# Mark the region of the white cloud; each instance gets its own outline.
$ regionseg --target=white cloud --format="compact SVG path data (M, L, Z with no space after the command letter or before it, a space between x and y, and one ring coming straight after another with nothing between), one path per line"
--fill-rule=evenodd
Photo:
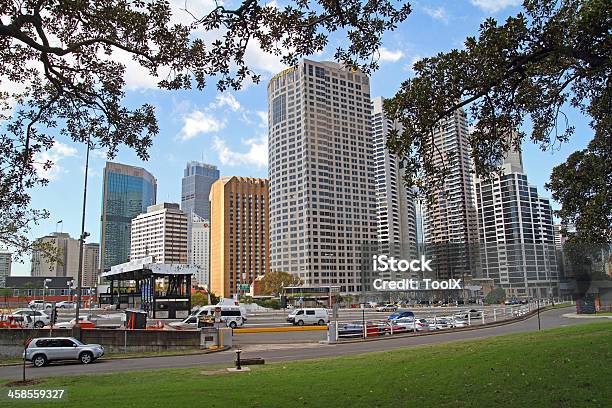
M267 137L263 136L262 137L243 140L243 144L246 148L248 150L244 153L231 150L222 138L215 137L213 141L213 148L217 153L219 160L222 164L230 166L239 165L252 165L258 167L265 167L268 163L268 144Z
M77 155L77 149L66 144L56 141L51 149L38 153L35 157L35 167L38 175L51 181L59 179L61 175L68 172L68 171L58 164L63 159L69 157L73 157ZM44 170L44 166L47 161L53 163L51 167Z
M281 62L281 56L270 54L262 50L258 41L256 40L251 40L248 45L245 54L245 61L247 66L248 66L256 71L263 71L271 74L275 74L287 68L287 66ZM282 50L284 54L286 50Z
M403 52L404 51L398 50L390 50L382 46L379 50L379 62L396 62L403 58L405 56Z
M180 139L184 141L191 139L202 133L218 132L225 127L225 122L214 117L210 113L198 110L196 110L183 116L183 126L179 135Z
M422 9L425 13L434 19L444 22L445 24L448 23L449 19L448 15L446 11L443 7L433 7L423 6Z
M403 70L414 74L414 70L413 67L415 63L424 58L422 55L416 54L418 55L415 55L410 58L410 62L404 65Z
M218 108L225 106L228 106L231 110L236 111L241 110L241 105L235 98L232 93L222 93L217 95L215 101L214 106Z
M521 4L523 0L471 0L471 3L476 6L487 12L496 12L508 7L513 6L517 6Z
M260 127L265 128L267 129L268 125L268 112L266 111L257 111L256 113L260 120Z

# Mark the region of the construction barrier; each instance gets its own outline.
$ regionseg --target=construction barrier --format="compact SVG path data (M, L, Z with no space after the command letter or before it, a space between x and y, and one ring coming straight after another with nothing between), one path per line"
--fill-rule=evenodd
M249 328L238 328L233 330L233 334L252 333L260 333L283 332L289 332L312 331L327 331L328 329L327 325L322 326L301 326L279 327L271 327Z

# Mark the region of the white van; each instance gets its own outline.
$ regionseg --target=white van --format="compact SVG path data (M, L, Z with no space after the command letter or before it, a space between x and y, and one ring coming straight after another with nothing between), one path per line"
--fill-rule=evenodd
M229 327L233 329L239 326L243 326L247 319L245 315L239 306L229 305L209 305L207 306L203 306L195 310L186 318L180 322L171 323L170 326L181 326L188 325L197 328L199 320L205 320L208 318L214 319L215 310L216 306L221 308L221 321L225 323Z
M323 308L300 308L292 311L287 317L287 321L295 325L302 326L306 324L309 325L323 325L329 323L329 318L327 310Z

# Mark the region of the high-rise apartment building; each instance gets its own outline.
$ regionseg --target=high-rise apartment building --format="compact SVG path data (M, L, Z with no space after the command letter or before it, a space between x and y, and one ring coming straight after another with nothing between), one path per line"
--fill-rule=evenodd
M112 266L127 262L130 258L130 250L131 222L137 215L146 212L147 207L156 204L157 183L155 177L142 168L117 163L107 162L104 170L101 224L101 255L100 269L104 271Z
M477 273L478 256L476 246L478 239L478 225L473 185L472 164L470 155L469 136L466 113L459 108L455 113L440 122L433 135L435 151L432 155L434 166L446 169L446 175L442 186L428 198L423 212L424 236L429 255L435 259L434 266L436 278L464 277Z
M369 78L363 73L332 62L317 62L303 59L299 64L276 75L268 82L269 130L270 225L270 270L289 272L300 277L306 286L339 286L341 292L355 293L363 290L363 250L376 243L376 212L371 125L371 102Z
M76 281L78 273L79 257L79 240L73 238L67 233L60 233L56 232L47 236L36 239L36 244L44 244L50 247L51 251L55 251L54 258L45 255L42 250L33 250L31 258L31 276L60 277L72 277Z
M236 293L239 284L251 284L257 276L264 275L269 269L269 225L268 221L269 207L268 180L264 179L232 176L222 177L213 184L210 195L211 208L210 255L210 287L213 293L222 297L229 297Z
M210 220L210 203L209 199L211 186L215 181L219 179L220 173L216 166L211 165L195 161L189 161L184 171L184 176L182 180L182 189L181 210L188 216L188 264L200 266L201 273L199 277L207 282L197 280L201 284L208 284L208 279L209 267L206 265L206 271L203 270L204 265L199 263L203 257L209 258L209 253L204 254L202 251L207 250L193 242L193 225L192 223L194 219L205 220ZM199 254L194 253L193 250L196 245L198 246ZM202 224L200 224L200 238L202 238Z
M8 252L0 252L0 288L6 287L6 278L11 275L12 258L12 254Z
M372 129L374 153L374 160L377 216L377 234L380 253L386 254L405 259L414 259L417 255L417 233L416 210L413 194L403 181L403 167L395 155L389 152L387 145L387 139L389 131L399 126L387 118L383 109L384 98L376 96L373 101Z
M483 278L491 279L499 286L505 289L509 296L522 296L545 297L557 294L559 281L557 253L555 245L552 210L548 199L540 197L536 187L529 184L523 169L520 153L512 151L502 165L503 174L490 180L476 179L476 189L478 209L480 244L480 260Z
M92 287L97 285L99 272L100 249L100 245L97 243L87 243L83 246L83 250L82 285L86 287Z
M210 280L210 222L192 213L191 228L191 236L190 249L191 259L188 264L200 267L194 277L199 284L209 288Z
M220 177L220 173L216 166L195 161L191 161L187 163L182 181L181 210L188 215L193 212L204 220L210 220L210 205L209 198L211 186Z
M168 264L187 264L187 217L180 209L178 204L172 203L162 203L155 205L149 206L146 213L141 214L132 220L131 231L131 260L137 260L149 256L153 256L154 262Z

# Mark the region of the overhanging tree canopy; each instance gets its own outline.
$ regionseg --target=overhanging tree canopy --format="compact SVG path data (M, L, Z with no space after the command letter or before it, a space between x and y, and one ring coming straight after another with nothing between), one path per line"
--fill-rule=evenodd
M563 110L569 106L590 117L597 145L611 146L612 78L612 10L608 0L524 0L524 13L509 18L501 25L491 17L481 24L479 37L467 37L464 48L421 60L414 65L415 77L404 82L396 95L385 103L386 112L403 126L403 132L393 132L389 139L389 148L405 161L407 180L430 198L443 184L447 169L435 165L437 150L432 134L442 120L464 106L468 108L474 124L469 140L476 171L480 176L489 176L497 172L506 153L512 148L520 149L521 141L528 139L546 149L557 143L570 142L574 129ZM608 223L604 227L598 226L600 236L610 241L610 204L590 216L600 217ZM597 173L589 176L600 184L610 179L610 166L600 165ZM579 218L581 214L569 208L573 203L561 201L563 218ZM565 198L554 178L562 175L560 170L553 173L553 197ZM529 136L519 130L528 116L533 130ZM583 189L590 189L589 179L584 177ZM609 201L609 194L598 199Z
M258 0L244 0L234 8L221 4L200 16L189 10L196 0L184 2L184 8L193 17L189 23L173 24L170 2L159 0L15 0L0 2L0 81L4 90L0 95L2 129L0 136L0 243L25 251L32 247L26 235L32 224L48 216L47 211L30 208L30 188L48 184L35 167L36 155L51 148L58 133L75 141L91 143L107 150L111 159L121 144L133 149L141 159L146 160L153 138L159 130L152 105L146 104L132 109L123 105L125 66L113 59L119 51L127 54L160 80L159 87L166 89L204 88L209 78L215 77L217 90L239 89L245 80L260 81L257 73L250 69L245 59L246 47L252 43L277 56L285 64L294 64L298 58L321 51L327 45L329 33L340 31L346 33L349 45L337 49L334 56L339 62L368 71L377 67L377 52L382 34L393 29L409 15L410 6L390 0L296 0L281 8ZM6 88L14 84L23 84L26 88L18 92ZM211 42L198 37L195 31L215 37ZM47 170L53 163L47 162L42 164Z

